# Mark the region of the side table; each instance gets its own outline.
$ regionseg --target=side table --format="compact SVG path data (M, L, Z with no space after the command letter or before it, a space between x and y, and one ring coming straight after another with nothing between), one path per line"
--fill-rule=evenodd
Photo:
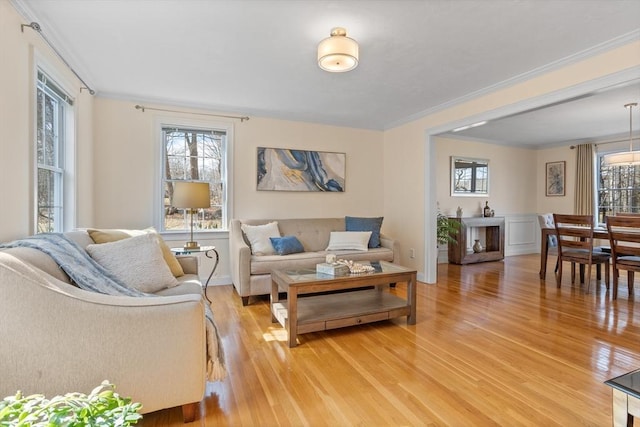
M634 417L640 417L640 370L636 370L612 379L605 381L605 383L613 388L613 427L629 427L634 425Z
M175 248L171 248L171 251L176 255L188 255L198 253L204 253L207 258L212 259L214 258L213 254L215 254L215 262L213 267L205 283L203 288L205 297L209 303L213 302L208 298L206 291L209 283L212 277L216 270L219 263L219 255L215 247L216 246L202 246L196 249L186 249L182 247Z

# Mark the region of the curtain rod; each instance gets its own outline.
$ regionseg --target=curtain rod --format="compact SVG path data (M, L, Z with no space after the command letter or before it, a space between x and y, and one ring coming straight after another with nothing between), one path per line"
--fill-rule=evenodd
M597 146L623 142L627 142L629 141L628 137L627 139L621 139L603 142L597 143L592 144L597 147ZM577 146L576 145L572 145L568 148L573 149L577 148ZM640 138L632 138L632 141L636 140L640 140Z
M208 113L189 112L185 111L166 109L156 108L150 107L146 107L142 105L135 105L135 109L145 112L145 110L150 110L166 112L177 113L193 114L198 115L202 115L216 117L228 118L233 119L238 119L242 122L250 120L248 116L242 116L224 115Z
M95 91L82 79L72 66L68 63L57 49L53 45L42 32L40 24L36 22L32 22L29 24L21 24L21 32L25 33L24 32L24 27L28 27L37 32L46 43L55 53L58 57L72 72L81 82L85 86L80 88L80 92L84 89L88 90L91 95L95 95Z

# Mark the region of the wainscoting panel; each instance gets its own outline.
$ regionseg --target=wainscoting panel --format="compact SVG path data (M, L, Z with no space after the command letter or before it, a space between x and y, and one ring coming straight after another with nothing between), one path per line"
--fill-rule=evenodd
M509 256L535 253L539 251L540 230L536 214L525 214L523 215L510 215L505 217L505 256Z

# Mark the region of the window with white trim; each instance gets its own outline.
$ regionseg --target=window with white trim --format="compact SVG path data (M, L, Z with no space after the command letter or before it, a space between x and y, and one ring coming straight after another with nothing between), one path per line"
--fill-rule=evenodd
M229 190L228 181L228 159L230 148L230 128L209 128L185 126L162 125L161 131L163 151L162 184L161 182L163 216L161 226L161 231L190 231L190 217L187 210L177 209L172 206L173 189L174 183L179 181L208 182L210 189L211 208L206 209L199 209L194 218L194 230L203 231L221 230L226 229L228 213L227 203Z
M611 153L598 154L597 211L598 216L597 219L598 223L605 223L605 216L612 216L619 212L640 212L640 165L606 165L604 162L604 156Z
M66 93L42 71L38 70L37 74L36 95L36 160L35 192L36 196L35 227L36 233L55 232L63 232L65 220L65 168L66 148L71 145L70 140L73 134L73 99Z

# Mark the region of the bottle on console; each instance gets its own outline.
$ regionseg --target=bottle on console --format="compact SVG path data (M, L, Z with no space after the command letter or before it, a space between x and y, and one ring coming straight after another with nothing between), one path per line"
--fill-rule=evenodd
M483 216L486 217L490 217L491 215L491 209L488 204L488 202L487 200L484 208L483 211Z

